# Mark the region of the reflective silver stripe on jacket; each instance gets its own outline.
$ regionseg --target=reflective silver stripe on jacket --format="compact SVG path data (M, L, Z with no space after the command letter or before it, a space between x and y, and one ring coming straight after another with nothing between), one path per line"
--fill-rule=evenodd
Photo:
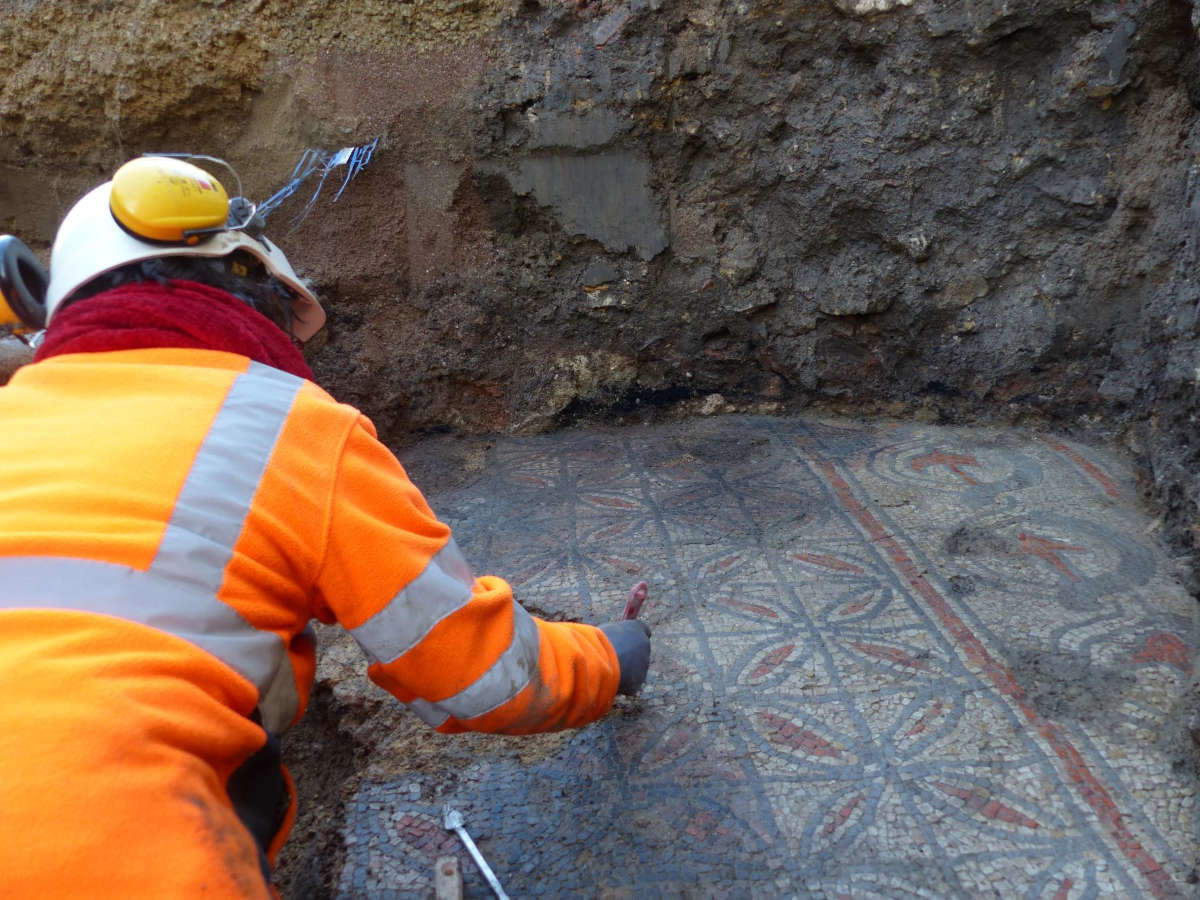
M234 381L199 450L178 497L169 523L150 571L217 593L268 461L303 381L295 376L252 362L248 370Z
M145 625L184 639L218 657L263 690L264 684L269 686L280 664L283 644L276 635L250 626L233 608L217 600L214 595L170 579L118 565L88 560L46 557L4 557L0 559L0 608L73 610L107 615Z
M419 643L438 623L467 603L472 595L473 575L452 537L448 542L428 563L425 569L379 611L365 622L350 631L370 661L387 663L395 660Z
M262 475L304 380L254 362L233 383L200 448L182 488L154 560L147 571L95 561L44 557L0 558L0 609L35 608L88 611L140 623L180 637L211 653L251 681L259 690L259 707L267 729L283 731L297 712L298 698L286 646L277 635L254 627L217 596Z
M421 642L440 622L470 602L474 580L469 566L452 538L430 561L425 569L370 619L350 631L371 662L389 663L396 660ZM466 719L485 714L518 694L538 671L540 640L535 620L514 600L513 605L513 641L498 661L476 681L457 695L436 703L418 699L407 705L419 716L435 728L451 716Z
M435 703L417 699L408 704L418 716L433 727L441 725L450 717L465 720L483 715L501 706L516 696L539 674L540 640L536 620L514 600L513 605L513 641L495 664L476 681L458 694Z

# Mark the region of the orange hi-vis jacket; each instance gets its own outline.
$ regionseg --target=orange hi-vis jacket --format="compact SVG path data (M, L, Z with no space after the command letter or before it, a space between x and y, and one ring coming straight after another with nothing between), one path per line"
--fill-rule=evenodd
M514 601L510 587L496 576L473 577L451 536L364 417L307 381L230 353L202 350L148 349L63 355L22 368L0 392L0 874L4 896L268 896L265 855L274 856L290 823L274 737L303 715L316 667L310 619L347 627L367 654L370 677L440 731L538 732L586 724L609 710L620 676L615 650L596 627L536 620Z

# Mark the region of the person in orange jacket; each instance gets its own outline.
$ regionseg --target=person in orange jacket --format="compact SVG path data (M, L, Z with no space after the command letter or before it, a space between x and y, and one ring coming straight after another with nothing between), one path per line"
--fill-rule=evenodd
M295 814L294 792L279 759L279 736L303 715L316 670L312 619L347 627L369 659L368 675L438 731L522 734L582 726L606 714L617 692L636 693L647 674L650 630L635 620L596 626L541 621L523 610L502 578L473 575L460 550L366 417L318 388L296 345L320 330L325 312L281 252L251 220L231 221L225 189L210 174L180 159L142 158L125 166L73 206L56 234L44 303L48 329L34 363L19 370L0 395L0 730L0 864L6 896L270 896L270 868Z

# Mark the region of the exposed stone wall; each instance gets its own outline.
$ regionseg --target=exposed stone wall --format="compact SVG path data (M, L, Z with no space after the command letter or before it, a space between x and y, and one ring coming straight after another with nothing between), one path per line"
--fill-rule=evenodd
M8 3L0 34L15 51L0 62L0 225L44 240L70 197L136 150L187 147L229 156L260 195L280 180L305 145L333 146L384 134L384 151L348 196L281 240L333 302L330 336L313 360L334 391L370 412L390 439L440 426L477 430L551 427L586 413L694 400L707 408L821 402L960 420L1030 418L1121 432L1143 455L1179 542L1194 539L1197 387L1197 110L1196 3L1128 0L839 0L800 2L661 0L496 3L158 4L129 0L104 4Z

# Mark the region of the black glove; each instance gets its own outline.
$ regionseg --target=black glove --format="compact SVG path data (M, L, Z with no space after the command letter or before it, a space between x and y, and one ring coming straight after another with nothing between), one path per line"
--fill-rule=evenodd
M624 620L598 626L611 643L617 655L620 667L619 694L634 695L640 690L646 678L650 657L650 628L639 620Z

